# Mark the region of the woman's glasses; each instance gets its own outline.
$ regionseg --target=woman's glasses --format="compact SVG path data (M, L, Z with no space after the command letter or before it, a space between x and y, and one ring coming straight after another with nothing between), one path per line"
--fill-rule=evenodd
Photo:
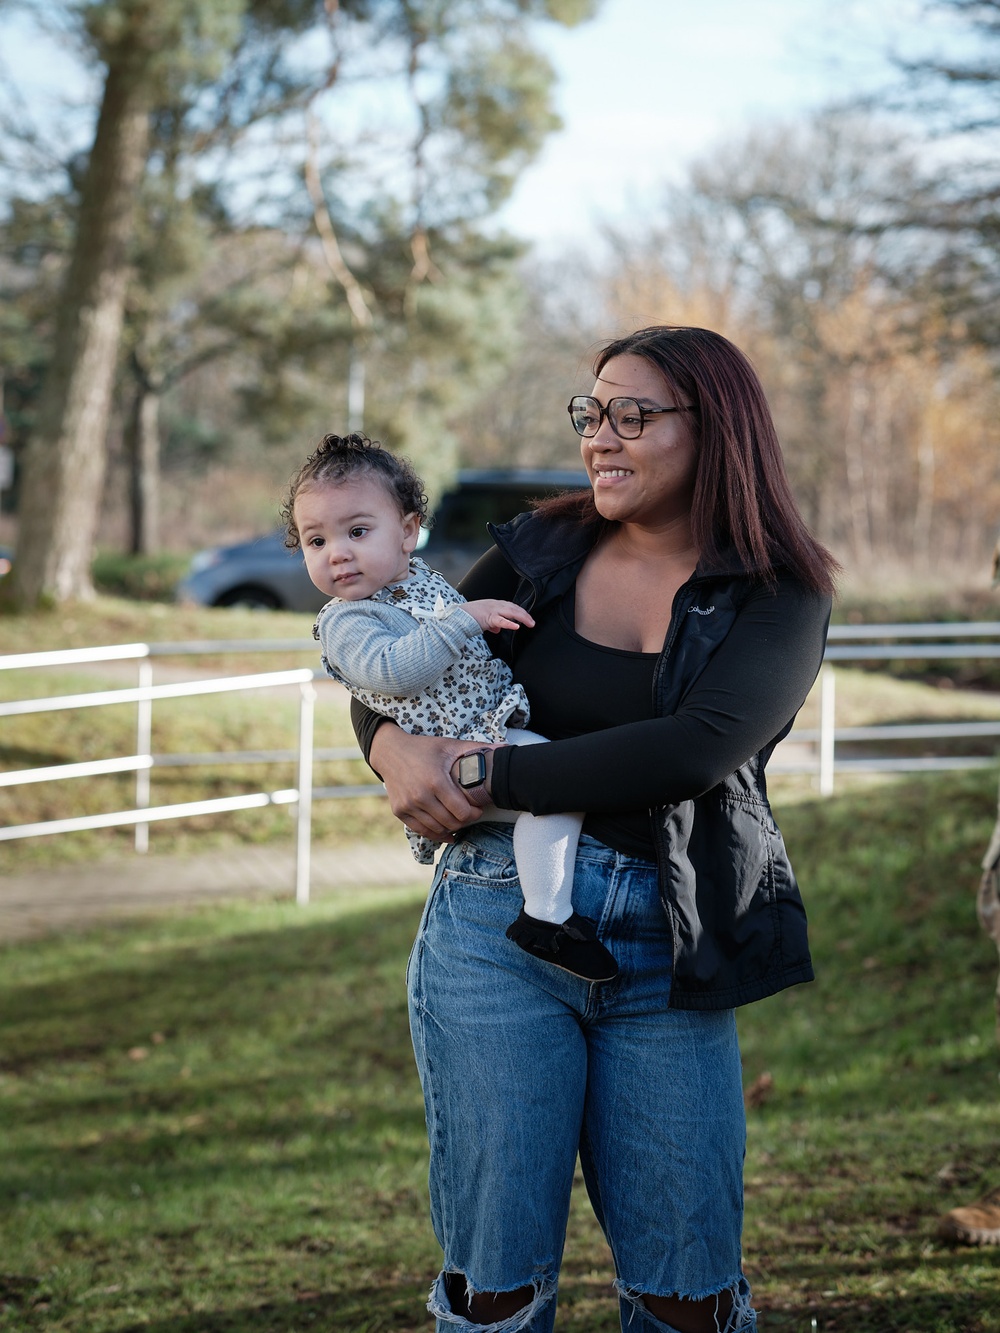
M691 406L678 406L656 409L643 408L634 398L620 397L610 400L605 408L592 396L578 395L572 398L567 408L574 429L581 437L588 438L597 434L605 417L616 435L624 439L634 439L641 435L647 418L663 414L696 410Z

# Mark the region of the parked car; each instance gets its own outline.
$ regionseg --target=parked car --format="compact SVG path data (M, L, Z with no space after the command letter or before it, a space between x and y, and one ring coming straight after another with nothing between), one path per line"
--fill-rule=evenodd
M490 546L487 522L503 522L528 507L529 501L589 485L585 472L565 470L497 469L460 471L452 489L445 493L434 512L432 526L421 533L420 556L455 584ZM283 544L283 532L277 531L246 542L199 551L176 592L178 601L214 606L315 612L329 599L310 583L300 551L290 552Z

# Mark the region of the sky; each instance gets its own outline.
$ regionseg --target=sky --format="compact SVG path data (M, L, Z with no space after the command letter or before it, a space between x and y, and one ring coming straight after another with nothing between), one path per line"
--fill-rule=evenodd
M549 137L537 161L524 173L497 222L545 250L595 243L603 221L622 221L637 210L653 210L665 181L681 179L687 164L714 143L740 136L754 124L795 117L838 97L884 84L890 72L885 52L917 31L926 32L921 0L601 0L597 18L568 29L554 23L537 23L536 39L556 69L555 104L565 127ZM69 60L48 46L27 40L8 20L0 53L0 78L6 66L37 111L75 85L85 95Z
M716 142L742 135L752 124L793 117L848 93L872 89L888 80L890 69L885 53L914 35L919 6L906 0L604 0L597 18L568 30L553 24L539 25L538 40L559 73L555 102L565 127L549 139L539 159L525 172L501 218L510 229L550 249L588 239L604 220L619 220L635 209L652 207L662 182L682 177L685 165Z

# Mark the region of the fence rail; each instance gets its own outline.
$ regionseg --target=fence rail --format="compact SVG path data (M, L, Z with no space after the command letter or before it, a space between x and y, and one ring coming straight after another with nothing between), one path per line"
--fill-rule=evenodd
M831 625L819 681L820 703L820 727L793 729L786 741L817 745L819 791L824 797L833 794L835 772L925 772L990 767L996 764L996 756L928 756L845 758L836 756L837 744L879 741L892 743L906 740L967 739L1000 736L1000 721L870 725L861 727L836 728L836 680L833 663L917 660L968 660L1000 658L1000 642L982 642L989 639L1000 640L1000 621L959 623L943 622L909 624ZM779 761L773 766L776 772L808 772L809 764ZM925 642L947 639L952 642Z
M356 748L339 747L314 750L315 679L325 679L322 672L304 668L153 685L151 658L245 653L314 651L313 640L273 641L199 641L153 644L139 643L0 656L0 670L32 669L136 660L139 680L136 687L0 702L0 718L123 704L137 705L137 754L0 773L0 787L129 771L136 773L135 807L130 809L0 828L0 841L101 828L135 826L135 851L147 851L150 822L278 805L296 805L295 897L302 904L309 899L312 800L384 792L380 785L313 789L314 760L361 758ZM152 703L159 700L212 695L291 685L299 686L300 699L297 744L294 750L204 753L193 755L156 755L151 752ZM159 806L150 805L150 773L156 767L268 763L289 759L296 763L296 787Z
M122 704L136 704L136 754L0 773L0 787L124 772L137 774L134 809L0 828L0 841L90 829L135 825L135 851L146 852L150 822L273 805L295 805L295 897L300 904L309 899L312 801L385 793L380 783L314 787L314 762L362 758L354 747L314 748L315 681L327 679L320 670L301 668L153 685L153 658L308 652L316 650L312 639L282 640L205 640L152 644L142 643L0 655L0 671L134 660L139 678L136 687L0 702L0 718ZM817 774L821 795L833 793L835 772L916 772L993 766L997 758L970 755L849 758L837 757L838 744L1000 737L1000 721L899 724L836 728L835 662L861 661L994 659L1000 657L1000 621L959 624L833 625L819 681L820 726L793 730L784 742L788 754L798 745L811 748L808 758L784 760L780 750L772 766L776 772ZM160 700L298 685L300 698L297 745L287 750L154 755L151 748L152 705ZM292 760L296 765L296 787L162 806L150 805L150 774L154 768L267 763Z

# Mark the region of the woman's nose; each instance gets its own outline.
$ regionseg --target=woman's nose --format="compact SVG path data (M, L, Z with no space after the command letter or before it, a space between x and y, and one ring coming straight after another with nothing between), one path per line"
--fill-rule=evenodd
M621 446L621 442L618 436L613 430L607 417L602 420L597 432L590 438L588 442L593 450L603 451L618 450Z

